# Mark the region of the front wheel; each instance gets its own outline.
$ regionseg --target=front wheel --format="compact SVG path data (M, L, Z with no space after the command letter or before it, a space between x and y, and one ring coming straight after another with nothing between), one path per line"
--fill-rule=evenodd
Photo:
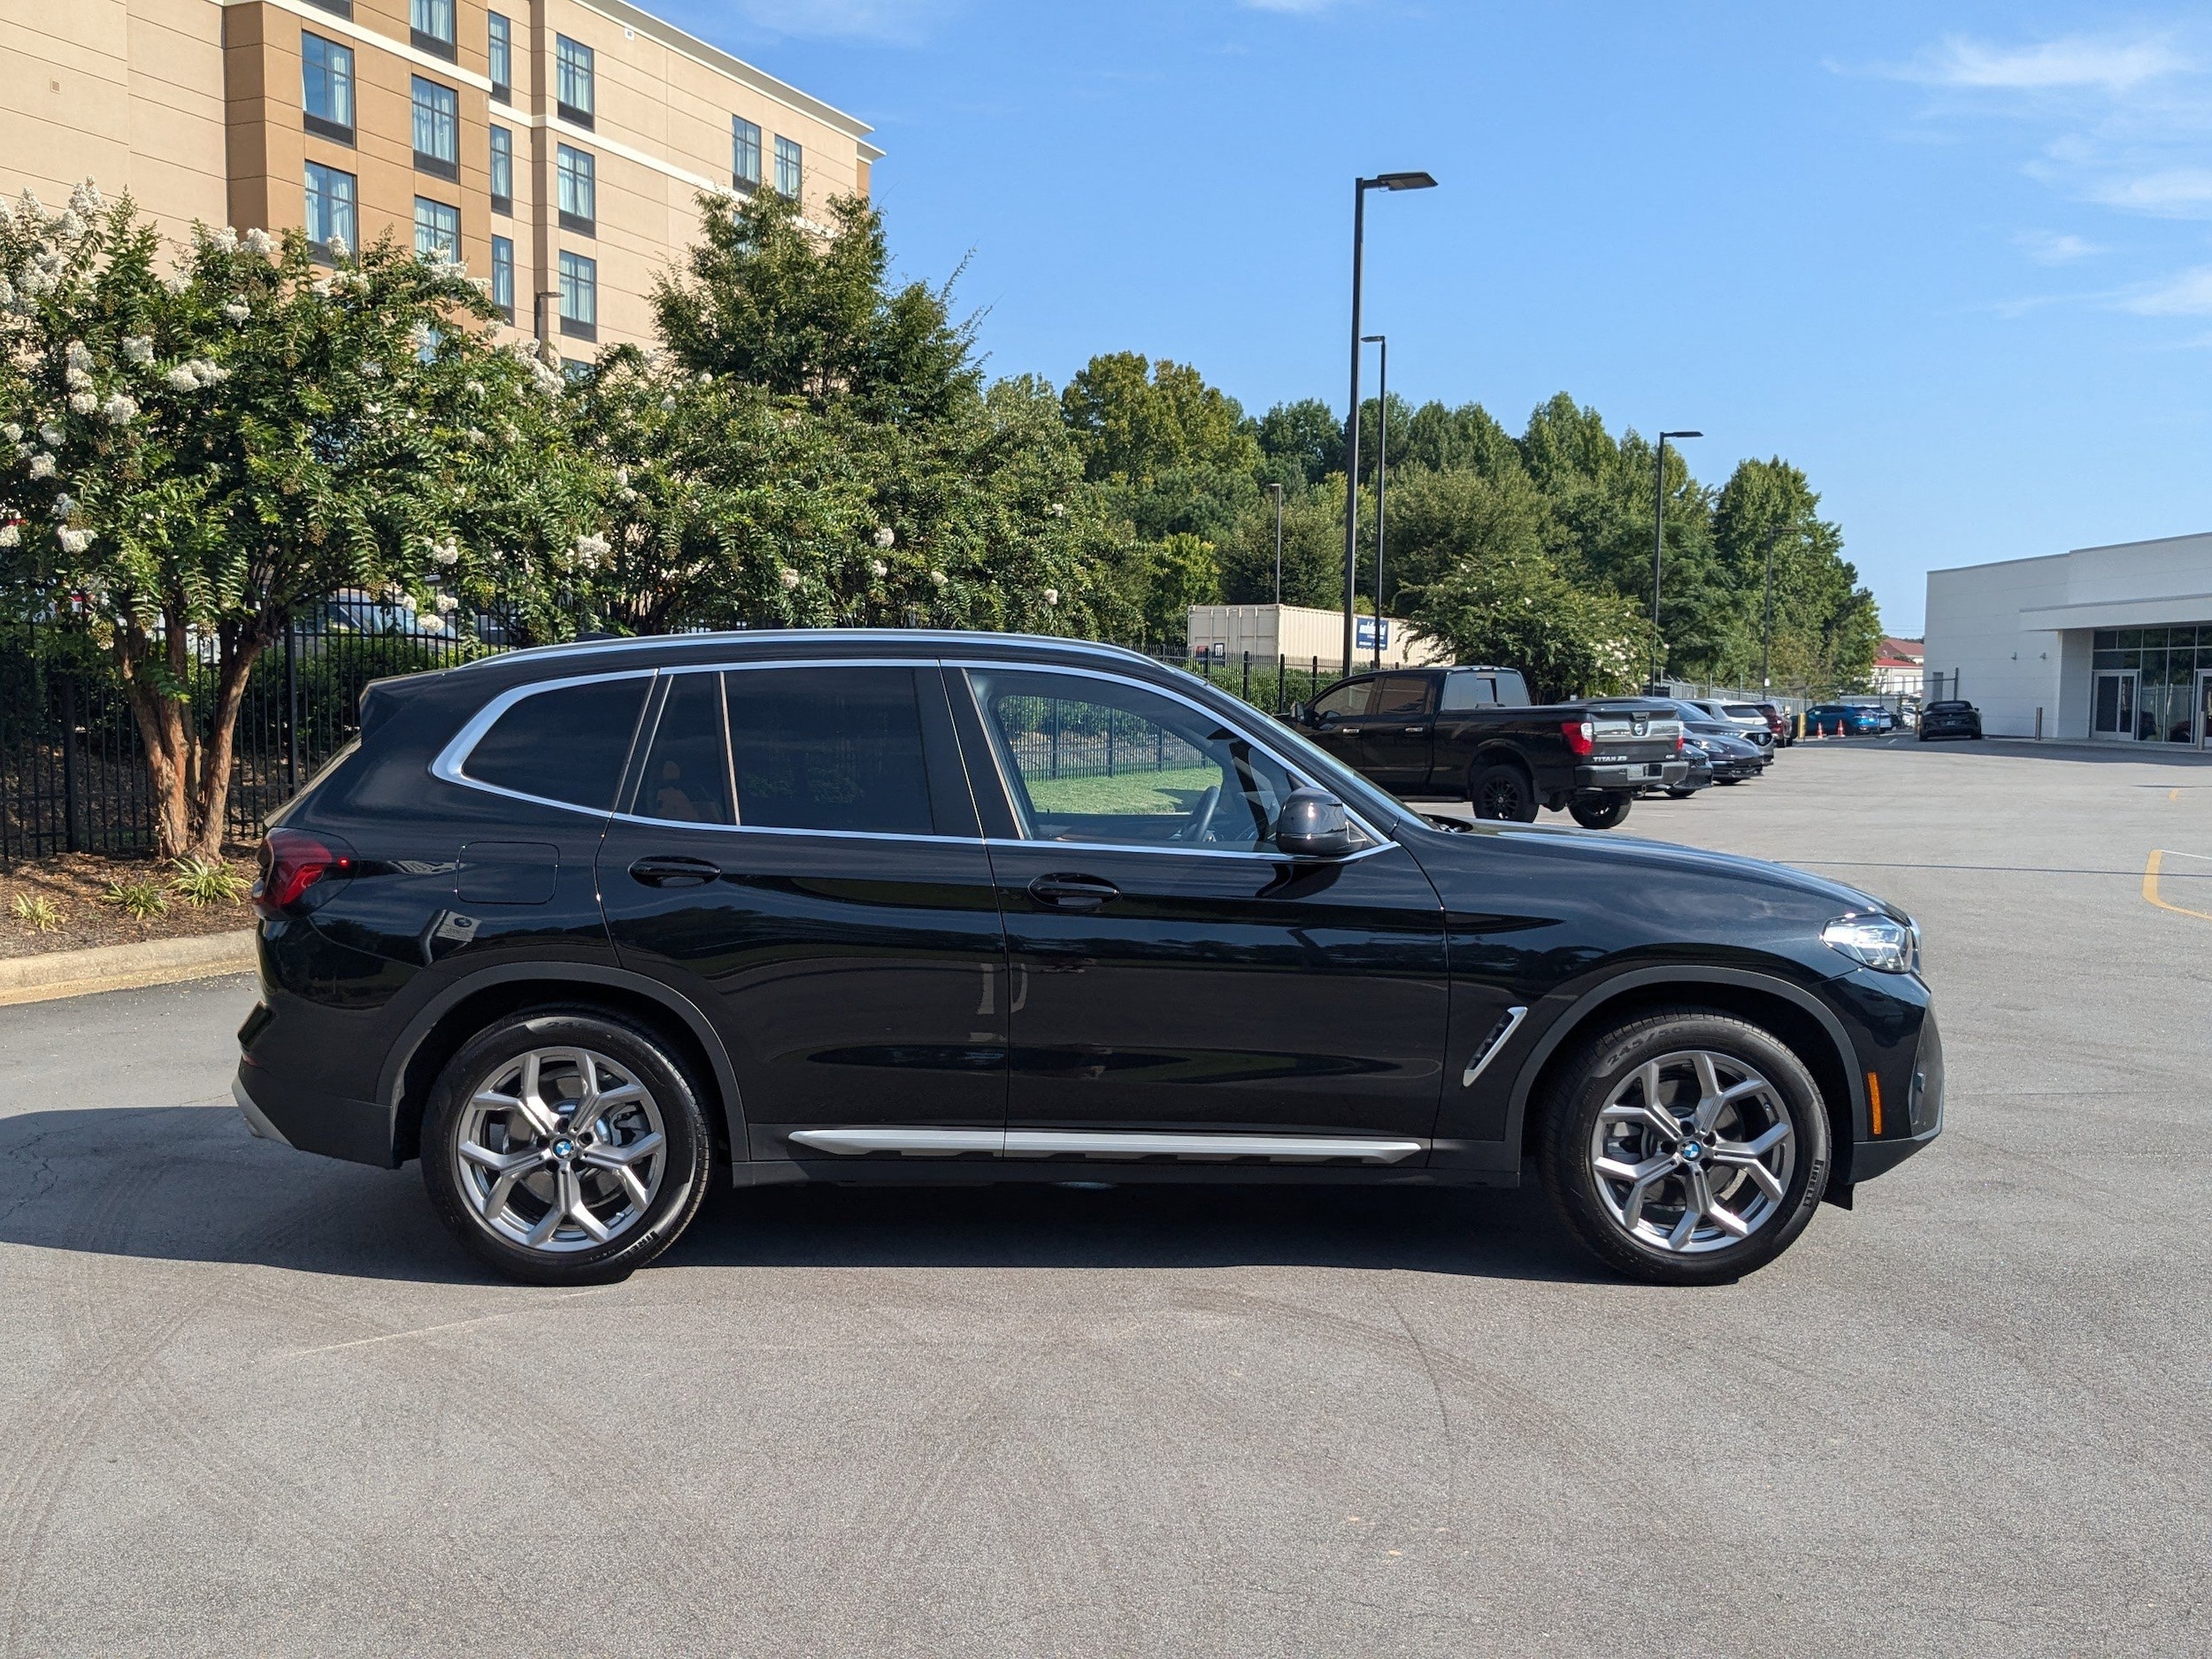
M1601 1260L1630 1277L1657 1284L1700 1285L1732 1279L1778 1256L1808 1225L1826 1186L1832 1155L1828 1118L1817 1087L1795 1053L1764 1028L1717 1010L1678 1008L1636 1018L1604 1031L1575 1051L1548 1094L1537 1151L1540 1176L1568 1229Z
M544 1286L600 1283L621 1279L665 1249L687 1226L704 1198L712 1143L695 1085L659 1037L588 1010L523 1013L492 1025L463 1046L438 1077L426 1113L421 1139L422 1170L433 1206L465 1248L484 1264L509 1278Z
M1535 822L1539 808L1532 780L1521 767L1509 763L1498 763L1477 768L1471 780L1470 797L1477 818L1526 823Z
M1609 793L1590 797L1580 797L1570 803L1568 811L1574 821L1585 828L1601 831L1616 827L1628 817L1633 798L1626 793Z

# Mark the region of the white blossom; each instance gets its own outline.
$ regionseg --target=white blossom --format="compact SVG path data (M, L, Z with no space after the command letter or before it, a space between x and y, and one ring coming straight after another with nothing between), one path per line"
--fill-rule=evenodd
M373 379L381 376L384 372L384 365L375 358L371 357L363 359L360 365L360 373L365 378Z
M786 591L795 590L801 584L802 579L800 573L795 569L786 565L780 570L780 582Z
M223 315L234 324L242 324L248 320L251 314L250 304L241 299L234 299L223 307Z
M54 233L58 241L65 243L73 242L84 235L88 227L85 219L73 209L61 213L54 227Z
M1048 504L1046 510L1049 516L1057 517L1065 517L1067 511L1065 503L1061 502L1055 502Z
M38 436L50 448L58 448L65 442L65 431L58 422L49 421L40 426Z
M72 191L69 205L72 211L88 218L104 211L106 204L104 198L92 178L88 176Z
M896 541L895 533L889 526L877 528L873 534L873 543L879 549L888 549L895 546Z
M0 547L15 547L20 544L20 530L18 524L12 522L0 526Z
M247 252L265 256L274 252L277 244L275 240L265 229L251 228L245 232L241 242Z
M316 297L327 299L333 292L332 280L326 277L315 279L310 285L311 291Z
M480 446L488 442L488 435L480 429L472 426L466 429L465 436L471 444Z
M229 371L212 361L196 358L189 360L188 365L193 369L202 386L213 386L229 378Z
M81 341L73 340L65 343L64 354L65 361L68 368L80 371L89 371L94 365L94 357L89 349Z
M629 487L631 480L630 472L626 465L618 465L613 472L613 480L618 488L626 488Z
M239 237L235 228L227 227L208 234L205 239L207 244L220 252L227 254L236 253L239 246Z
M0 436L12 444L18 444L22 442L24 430L19 423L9 422L0 426Z
M436 595L434 603L436 610L442 615L449 614L458 608L458 600L451 594L441 593Z
M163 279L163 286L173 296L182 296L190 287L190 279L180 273L175 273Z
M334 234L326 244L328 251L334 259L343 258L349 256L350 250L344 237L340 234Z
M13 309L17 300L16 292L12 283L4 276L0 276L0 308ZM0 210L4 210L4 202L0 200Z
M87 390L71 393L68 402L72 412L82 416L89 416L97 411L100 401L96 393Z
M132 363L142 366L150 365L154 359L153 342L150 336L127 336L123 339L121 345L125 357Z
M194 370L187 365L179 365L167 372L164 378L166 383L172 389L180 392L196 391L199 387L199 380Z
M932 569L929 573L929 579L933 587L941 589L947 585L949 578L941 569Z
M110 424L119 426L127 425L138 414L140 407L136 401L125 394L118 393L110 396L100 407L100 413Z
M78 529L64 528L58 532L58 540L64 552L72 555L80 555L86 551L94 538L91 532Z
M425 354L434 350L437 343L437 334L428 325L419 320L411 326L409 334L409 345L417 354Z
M889 567L886 562L879 558L873 558L869 561L869 569L873 579L880 580L887 575Z
M1060 596L1059 590L1048 588L1042 590L1041 596L1047 607L1057 607Z
M660 403L660 407L664 411L673 411L676 405L672 395L664 395Z
M15 308L27 315L30 301L52 294L58 285L57 275L41 263L22 273L22 289Z
M81 391L89 389L93 383L91 375L86 371L73 365L65 371L65 384L73 390Z
M457 539L449 535L443 541L432 543L431 556L434 563L442 566L450 567L457 564L459 557Z
M78 503L75 498L65 491L58 495L51 507L51 514L58 520L66 520L76 510Z
M575 558L579 565L588 570L595 568L606 557L610 549L610 544L604 537L595 534L589 534L578 537L574 545Z
M486 388L480 380L472 379L465 383L465 394L473 401L482 401L487 395Z

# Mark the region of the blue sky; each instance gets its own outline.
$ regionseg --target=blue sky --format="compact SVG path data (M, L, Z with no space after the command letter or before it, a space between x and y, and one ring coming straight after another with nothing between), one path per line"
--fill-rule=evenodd
M1127 349L1190 361L1256 412L1286 397L1345 397L1350 181L1359 173L1426 167L1441 189L1370 201L1367 327L1392 338L1393 388L1412 399L1480 400L1516 431L1533 405L1563 388L1618 426L1702 428L1692 464L1716 482L1742 457L1782 454L1806 469L1894 632L1918 631L1926 569L2212 528L2212 19L2204 8L1953 4L1494 5L1406 0L668 0L671 19L872 123L888 156L874 176L901 272L938 281L965 258L960 303L979 311L991 370L1064 379L1094 352Z

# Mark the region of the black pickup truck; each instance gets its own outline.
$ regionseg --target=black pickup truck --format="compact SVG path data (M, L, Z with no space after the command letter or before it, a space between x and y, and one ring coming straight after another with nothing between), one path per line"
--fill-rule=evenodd
M1517 670L1472 665L1397 670L1347 678L1283 717L1294 729L1394 795L1468 798L1480 818L1531 822L1540 809L1565 810L1586 828L1609 828L1623 821L1639 789L1678 784L1688 772L1678 713L1671 704L1631 696L1532 706L1525 680Z

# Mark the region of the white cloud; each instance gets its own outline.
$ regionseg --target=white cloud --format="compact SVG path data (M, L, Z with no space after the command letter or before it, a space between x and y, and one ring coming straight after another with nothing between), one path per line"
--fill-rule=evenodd
M2098 181L2090 191L2094 199L2105 204L2128 211L2173 217L2201 217L2212 211L2212 167L2184 167L2163 169L2131 177L2109 178Z
M2104 249L2077 235L2040 230L2021 232L2014 240L2029 258L2039 264L2053 265L2070 263L2104 252Z
M2139 292L2123 302L2126 310L2146 316L2212 316L2212 265L2203 265L2186 271L2162 284Z
M2031 91L2092 88L2112 94L2125 93L2147 82L2192 70L2196 65L2162 35L2127 40L2070 36L2025 46L2001 47L1954 35L1899 73L1901 78L1952 88Z

